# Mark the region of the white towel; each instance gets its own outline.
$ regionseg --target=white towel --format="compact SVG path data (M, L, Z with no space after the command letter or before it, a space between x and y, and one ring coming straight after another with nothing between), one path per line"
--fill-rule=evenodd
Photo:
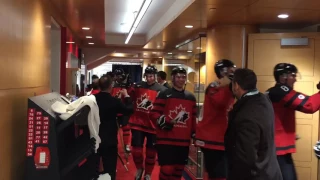
M88 125L90 133L90 137L94 137L96 141L95 148L95 152L98 152L97 151L101 142L101 140L99 136L99 128L100 124L99 109L96 101L95 96L91 95L89 96L84 96L71 103L66 105L60 102L61 101L56 101L51 107L54 112L61 114L60 117L62 120L66 120L81 109L83 107L87 105L89 106L91 110L90 111L88 115Z
M109 174L107 172L106 174L100 175L98 179L99 180L111 180L111 178Z

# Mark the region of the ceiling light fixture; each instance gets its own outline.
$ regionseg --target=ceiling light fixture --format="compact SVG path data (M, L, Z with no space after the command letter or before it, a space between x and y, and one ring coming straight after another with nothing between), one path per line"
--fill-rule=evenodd
M76 42L65 42L68 44L74 44Z
M289 15L287 14L280 14L279 13L278 18L285 19L289 17Z
M170 54L172 54L172 52L167 53Z
M189 28L193 28L193 26L191 25L187 25L184 27Z
M90 42L87 44L92 45L95 43Z
M90 28L88 27L82 27L83 30L90 30Z
M203 49L201 47L197 47L196 49Z
M193 51L189 50L187 52L191 53Z
M86 36L87 39L91 39L93 37L91 36Z
M144 1L139 11L138 12L137 16L134 21L132 26L131 27L128 35L125 41L125 44L129 44L128 43L136 29L139 24L141 20L145 14L152 1L153 0L144 0Z
M163 57L158 57L161 58Z

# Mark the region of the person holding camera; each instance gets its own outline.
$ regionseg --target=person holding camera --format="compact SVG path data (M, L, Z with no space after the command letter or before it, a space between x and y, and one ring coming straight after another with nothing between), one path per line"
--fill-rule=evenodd
M111 95L112 87L112 78L109 76L102 76L99 81L100 92L94 95L96 99L99 109L99 113L101 124L100 123L99 135L101 139L101 143L99 147L98 152L102 158L104 173L108 173L111 177L112 180L116 180L116 173L118 149L118 140L117 136L118 134L117 115L121 114L125 116L130 116L133 112L133 105L132 100L128 94L127 89L122 89L120 92L124 98L123 102L117 98L116 98Z

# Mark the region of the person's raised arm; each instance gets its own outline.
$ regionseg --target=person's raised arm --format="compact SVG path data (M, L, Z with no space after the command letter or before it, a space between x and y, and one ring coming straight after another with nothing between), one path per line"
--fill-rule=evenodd
M123 89L122 88L121 93L124 98L124 100L123 104L119 98L119 101L117 101L117 109L118 113L128 116L132 114L134 110L133 103L131 98L128 94L126 89Z
M304 113L308 113L310 114L314 113L319 110L320 106L320 91L315 94L311 96L306 95L302 93L296 91L292 89L292 88L285 85L280 85L282 86L278 86L273 89L269 91L269 96L271 101L274 102L279 102L284 106Z

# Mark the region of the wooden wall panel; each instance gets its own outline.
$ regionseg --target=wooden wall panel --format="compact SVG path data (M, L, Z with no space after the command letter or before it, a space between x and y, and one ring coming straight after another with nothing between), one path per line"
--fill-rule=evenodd
M206 82L208 84L214 81L216 77L214 70L214 65L218 60L223 59L229 59L233 61L238 67L242 67L245 63L247 47L246 42L247 44L247 37L248 33L253 33L258 31L254 26L241 26L233 25L235 26L229 25L231 26L217 26L207 31L206 56L206 73L207 77Z
M42 0L1 0L0 5L0 64L0 112L1 116L0 125L0 140L1 144L0 153L0 180L18 180L23 179L25 166L25 154L27 111L27 98L33 96L49 92L50 64L50 14L47 12Z
M277 33L275 34L253 34L249 35L248 47L248 68L253 69L256 73L258 77L258 86L259 90L264 92L275 84L274 78L272 72L273 72L273 68L277 63L284 62L294 63L298 68L301 75L294 87L295 90L311 95L317 92L316 85L320 79L320 33ZM316 180L318 177L318 160L314 154L313 150L313 146L318 139L319 133L319 112L312 114L306 114L298 112L296 114L297 133L301 138L296 142L297 152L293 154L294 159L299 179L308 180ZM300 37L309 37L309 45L302 47L280 47L280 38L297 38Z

